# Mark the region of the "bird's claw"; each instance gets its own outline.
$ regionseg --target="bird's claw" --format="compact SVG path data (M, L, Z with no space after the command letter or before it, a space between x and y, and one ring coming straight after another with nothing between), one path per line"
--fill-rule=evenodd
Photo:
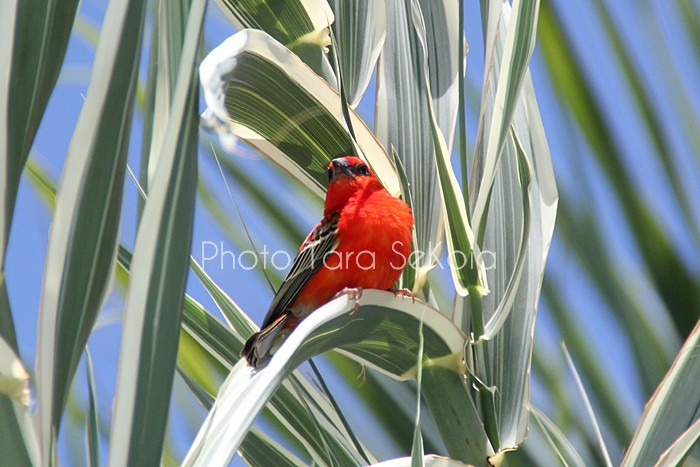
M395 297L399 297L404 298L409 297L411 298L413 303L415 303L416 297L412 292L411 290L406 288L401 288L403 289L394 289L390 290L394 295Z
M350 313L350 316L352 316L356 313L360 306L360 299L362 295L362 287L352 288L346 287L336 294L334 298L344 295L346 295L355 301L353 309Z

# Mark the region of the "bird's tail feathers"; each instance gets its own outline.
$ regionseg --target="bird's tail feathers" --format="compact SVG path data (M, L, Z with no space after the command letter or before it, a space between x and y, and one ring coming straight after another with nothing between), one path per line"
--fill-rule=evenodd
M270 359L272 351L278 340L277 338L285 328L285 325L291 314L286 311L272 323L254 334L247 340L240 354L241 357L246 359L249 365L255 368L262 366Z

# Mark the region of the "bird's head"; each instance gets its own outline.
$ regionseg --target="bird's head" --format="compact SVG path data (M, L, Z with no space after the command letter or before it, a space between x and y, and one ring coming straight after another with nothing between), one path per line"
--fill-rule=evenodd
M374 191L384 189L380 182L365 162L358 157L348 156L333 159L329 164L328 169L329 184L326 198L325 209L326 214L337 211L343 207L350 199L361 191L369 190Z

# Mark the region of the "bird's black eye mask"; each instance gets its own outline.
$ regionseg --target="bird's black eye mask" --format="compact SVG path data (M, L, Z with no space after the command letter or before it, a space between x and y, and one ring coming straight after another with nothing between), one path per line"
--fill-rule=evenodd
M359 175L364 176L369 176L370 174L367 165L363 164L357 164L359 165L355 166L354 171L355 172Z

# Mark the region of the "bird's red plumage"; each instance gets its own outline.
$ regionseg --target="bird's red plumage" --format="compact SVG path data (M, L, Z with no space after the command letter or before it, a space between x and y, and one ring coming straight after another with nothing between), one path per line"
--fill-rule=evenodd
M327 259L325 263L301 291L294 305L314 309L326 302L344 288L355 288L388 290L393 286L401 275L411 250L413 217L407 204L389 194L376 178L372 178L355 190L355 194L340 204L337 239L338 247ZM329 189L329 198L335 193Z
M413 218L410 208L405 202L392 196L359 158L345 156L342 169L350 175L331 176L324 208L324 220L309 235L300 250L295 263L312 242L316 241L319 229L332 220L336 228L333 232L336 248L328 254L320 267L314 271L295 296L289 307L283 310L270 310L261 331L250 338L242 353L253 367L268 357L269 350L255 352L256 345L268 328L274 331L273 340L287 334L281 330L293 328L309 313L328 301L345 288L356 288L390 290L399 278L411 253ZM275 298L286 291L283 285ZM334 170L332 161L328 171ZM350 172L361 170L356 176Z

